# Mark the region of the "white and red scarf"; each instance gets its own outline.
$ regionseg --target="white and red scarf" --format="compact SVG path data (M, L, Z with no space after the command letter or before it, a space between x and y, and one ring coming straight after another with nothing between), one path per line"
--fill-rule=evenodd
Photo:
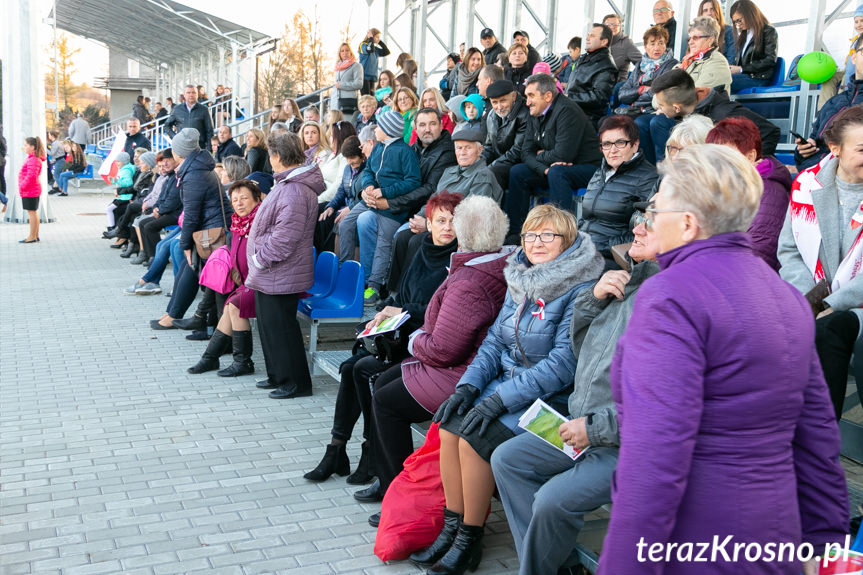
M829 154L818 164L800 173L793 183L791 191L790 212L792 230L796 245L806 266L812 274L816 283L825 278L822 262L819 259L822 236L812 199L812 193L824 187L818 179L818 174L834 156ZM855 240L849 251L843 257L831 283L831 292L837 292L859 273L863 264L863 203L860 204L851 220L849 233L856 234Z

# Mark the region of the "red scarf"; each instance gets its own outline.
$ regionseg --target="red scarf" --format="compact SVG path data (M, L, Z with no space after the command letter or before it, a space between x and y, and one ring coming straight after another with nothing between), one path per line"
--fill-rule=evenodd
M705 51L694 53L687 53L680 64L680 68L685 71L693 62L702 60L709 56L713 52L714 48L711 48Z
M241 237L247 237L248 235L255 216L260 204L258 204L250 213L245 216L240 216L234 213L231 218L231 224L230 228L231 232Z
M342 71L348 68L356 62L355 58L352 56L349 60L338 61L335 65L335 71Z

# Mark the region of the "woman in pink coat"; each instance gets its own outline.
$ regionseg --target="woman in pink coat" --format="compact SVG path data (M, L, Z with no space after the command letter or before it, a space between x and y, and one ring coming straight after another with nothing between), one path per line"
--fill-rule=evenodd
M42 163L46 158L44 147L39 137L27 137L24 148L28 155L19 173L19 189L23 208L28 214L30 233L26 238L18 243L35 243L40 241L38 233L39 229L39 218L37 213L41 191L40 176L42 169Z

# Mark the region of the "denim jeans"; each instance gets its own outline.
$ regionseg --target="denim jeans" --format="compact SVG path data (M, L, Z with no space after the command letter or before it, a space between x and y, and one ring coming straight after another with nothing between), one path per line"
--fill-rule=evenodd
M64 171L55 177L57 183L62 192L66 193L68 186L68 182L76 177L76 173L69 171Z
M770 79L759 79L753 78L747 74L741 73L739 74L732 74L731 93L733 94L745 89L757 87L762 87L767 85L770 83Z
M166 237L159 241L156 247L154 258L150 265L148 270L142 278L145 283L154 283L159 284L171 254L172 243L179 246L179 237L181 230L179 227L170 231ZM179 263L175 257L173 260L173 268L174 276L178 275Z
M514 165L510 171L509 185L504 202L504 210L509 218L510 226L508 235L516 235L521 233L521 229L530 207L530 197L536 195L537 189L548 189L549 182L546 176L537 174L526 164L522 163Z
M187 265L185 255L179 245L179 241L171 245L171 257L174 262L179 262L179 268L176 272L174 278L173 292L166 311L173 318L178 319L183 317L185 313L194 301L199 289L198 274L197 270Z
M573 192L582 188L586 188L597 168L596 166L588 164L577 164L568 166L561 165L550 167L547 176L550 200L561 208L574 213L573 198Z
M669 118L663 114L643 114L636 118L635 122L639 129L640 144L640 148L648 161L655 165L660 161L664 160L665 156L665 146L672 130L675 126L677 122L673 119Z

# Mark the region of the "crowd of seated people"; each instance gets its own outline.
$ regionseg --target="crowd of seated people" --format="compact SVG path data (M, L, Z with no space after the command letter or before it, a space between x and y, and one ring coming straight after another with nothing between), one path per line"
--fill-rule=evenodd
M335 474L364 487L353 495L359 502L382 502L414 447L409 424L432 420L440 426L440 480L445 500L440 534L410 558L433 574L463 573L481 562L484 521L497 486L524 573L554 573L575 565L574 549L585 514L613 500L612 521L598 569L604 574L641 574L635 537L642 525L656 543L675 544L711 529L756 541L837 542L848 532L848 500L839 460L839 429L851 354L860 337L861 181L854 158L863 130L858 81L863 83L863 40L854 44L855 80L823 105L808 141L797 141L798 178L774 157L780 128L730 97L736 90L766 84L776 65L777 34L753 1L739 0L730 6L728 26L716 0L701 1L685 42L675 51L676 22L670 1L658 0L640 52L611 15L571 42L569 61L553 54L541 59L522 30L504 47L489 28L480 32L482 45L448 57L451 68L438 87L415 86L417 63L403 52L395 74L379 65L389 51L372 28L354 56L351 45L341 44L329 111L308 107L304 116L291 98L272 110L269 129L246 132L242 148L223 125L213 154L206 150L207 134L186 125L159 156L121 157L108 237L149 269L125 293L156 294L169 261L174 266L171 299L163 316L151 322L153 330L186 329L207 345L190 374L219 370L221 356L232 351L233 361L219 376L254 374L251 318L256 317L267 377L255 383L275 400L309 396L313 391L296 312L299 299L313 281L312 247L362 264L365 305L377 308L368 328L407 310L411 318L399 328L410 343L393 353L360 345L341 367L331 437L308 481L325 481ZM586 453L575 460L518 427L518 418L539 398L570 419L558 429L562 442ZM200 284L209 255L199 250L196 233L215 228L227 231L231 286L225 294ZM362 414L362 456L351 474L347 445ZM758 463L765 457L784 462L772 471ZM182 111L192 121L196 103ZM199 295L196 312L183 318ZM793 347L793 361L779 347Z

